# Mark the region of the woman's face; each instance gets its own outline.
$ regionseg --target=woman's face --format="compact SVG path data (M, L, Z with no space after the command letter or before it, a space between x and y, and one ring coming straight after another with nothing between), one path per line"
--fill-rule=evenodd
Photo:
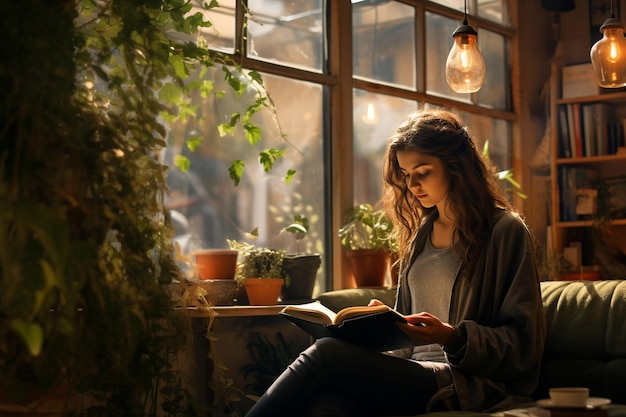
M412 193L420 202L424 208L431 208L438 205L440 211L444 208L447 201L447 193L450 181L449 176L442 162L439 158L432 156L413 150L397 151L397 160L403 175L404 175L407 186Z

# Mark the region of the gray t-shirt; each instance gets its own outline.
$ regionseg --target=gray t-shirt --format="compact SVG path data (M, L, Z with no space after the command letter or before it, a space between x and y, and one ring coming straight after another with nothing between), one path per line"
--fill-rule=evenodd
M418 256L408 271L408 286L411 296L411 313L427 312L437 317L444 322L449 322L449 311L452 289L460 264L460 260L451 248L438 249L434 247L429 238L423 250ZM416 346L412 351L411 360L444 362L444 352L439 344Z

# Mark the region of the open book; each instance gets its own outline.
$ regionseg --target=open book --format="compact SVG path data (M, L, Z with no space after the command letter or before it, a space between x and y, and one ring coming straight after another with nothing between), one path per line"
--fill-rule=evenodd
M354 306L345 308L336 313L317 301L300 305L288 305L279 313L315 338L328 337L335 337L366 348L381 351L392 350L416 345L416 343L397 327L396 322L406 322L403 316L396 311L386 305L374 306Z

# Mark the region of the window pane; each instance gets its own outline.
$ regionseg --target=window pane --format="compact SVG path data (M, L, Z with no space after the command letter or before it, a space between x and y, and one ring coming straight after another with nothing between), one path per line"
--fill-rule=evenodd
M467 0L467 13L470 15L476 15L494 22L509 25L509 20L507 0ZM432 0L432 2L463 12L465 9L465 4L464 0ZM478 13L476 10L476 5L478 8Z
M432 0L433 3L436 3L456 10L463 11L464 11L464 0ZM471 10L472 4L471 6L471 1L472 0L468 1L468 8L467 12L471 14Z
M244 234L258 227L260 237L253 243L296 252L296 243L291 234L280 231L298 214L305 214L311 222L309 234L300 244L300 251L320 252L324 263L324 187L322 89L320 85L263 74L263 80L274 101L282 128L292 146L283 141L272 116L268 110L256 115L254 121L262 130L262 141L253 147L246 140L239 126L231 136L219 137L216 125L228 120L233 112L243 112L245 107L240 98L231 93L219 73L206 76L216 81L215 90L224 90L227 94L221 99L202 100L198 96L196 100L203 117L172 125L164 161L170 166L167 179L170 190L166 199L166 205L182 214L190 224L191 242L184 249L188 251L195 248L226 248L228 239L249 241ZM270 147L286 149L285 157L276 164L270 173L265 173L259 163L259 152ZM243 177L239 185L235 187L229 176L228 168L234 159L241 159L246 163ZM174 166L174 159L179 153L191 159L190 171L184 173ZM195 137L205 138L194 152L187 151L184 141ZM284 175L289 168L297 171L291 184L285 184ZM324 290L324 265L319 270L317 290ZM254 98L254 91L250 88L245 94L247 103Z
M324 0L249 0L248 5L250 12L248 20L248 56L260 60L269 61L319 72L325 67L325 40L326 28L325 13L322 6Z
M415 90L416 81L415 56L415 8L395 1L369 1L353 4L352 11L353 33L353 73L355 77L366 79Z
M233 53L235 44L235 0L220 0L218 7L213 8L208 11L198 7L193 7L191 11L192 15L198 12L203 13L205 20L212 22L212 27L202 29L202 33L208 44L209 48L229 53Z
M382 176L383 158L388 139L394 131L404 120L409 113L418 109L415 101L402 99L380 94L371 93L361 90L353 89L354 110L353 117L354 139L354 200L355 204L367 203L376 204L381 197L383 181Z
M509 169L512 165L511 132L511 123L507 121L496 119L465 112L459 113L468 127L471 134L476 141L476 145L481 152L485 143L489 141L489 156L499 170Z
M498 23L505 25L509 25L510 21L509 17L507 0L478 0L478 16L489 20Z
M486 107L501 109L508 109L508 103L509 87L507 66L508 60L506 44L506 38L499 34L486 30L478 29L478 41L480 49L485 61L487 71L484 83L478 93L478 103Z

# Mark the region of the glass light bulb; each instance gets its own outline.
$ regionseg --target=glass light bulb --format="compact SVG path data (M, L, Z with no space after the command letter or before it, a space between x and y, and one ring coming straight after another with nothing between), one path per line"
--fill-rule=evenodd
M477 35L462 33L454 35L454 44L447 58L445 69L446 80L453 91L460 93L472 93L479 90L484 80L486 71L484 59L478 48L477 39Z
M624 36L624 27L619 24L611 24L606 27L607 23L602 27L603 38L594 44L590 51L590 56L596 75L599 86L607 88L618 88L626 86L626 39Z

